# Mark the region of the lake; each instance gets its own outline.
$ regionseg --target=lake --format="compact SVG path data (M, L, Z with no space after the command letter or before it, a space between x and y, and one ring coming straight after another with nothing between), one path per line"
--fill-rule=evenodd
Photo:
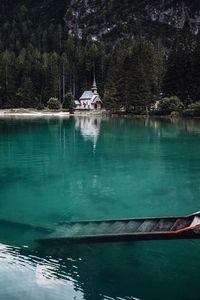
M56 227L59 222L77 220L120 218L171 215L186 215L200 210L200 121L177 121L150 119L101 118L92 116L63 118L47 117L0 117L0 299L5 300L67 300L114 300L161 300L199 300L199 292L198 288L200 260L200 240L156 241L109 244L71 245L61 248L39 246L34 240L45 235L43 228Z

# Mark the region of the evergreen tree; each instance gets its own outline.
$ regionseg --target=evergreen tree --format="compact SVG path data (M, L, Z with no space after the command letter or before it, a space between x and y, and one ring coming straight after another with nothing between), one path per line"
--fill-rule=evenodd
M126 80L124 72L124 59L126 59L124 47L123 49L120 44L114 50L113 52L108 71L108 75L106 84L105 89L105 96L104 98L105 106L109 108L119 109L123 106L126 101L124 98L125 86L125 82Z
M19 2L1 1L0 6L1 13L0 28L0 108L24 106L25 107L36 107L38 103L46 105L48 100L52 97L57 97L62 103L67 92L72 94L74 98L78 98L83 91L90 88L92 83L94 69L96 74L100 95L105 96L104 100L107 107L115 109L136 110L145 110L150 107L161 92L161 84L165 93L171 95L179 95L186 105L192 97L195 101L200 99L200 84L199 80L200 66L200 36L194 49L194 42L188 17L183 29L179 31L170 54L166 65L167 71L165 75L163 66L166 50L157 40L154 44L150 41L151 37L145 38L138 36L139 28L130 27L130 23L134 16L133 3L129 0L120 3L116 0L108 1L103 0L98 16L94 17L94 12L99 5L99 1L90 1L93 9L88 13L93 15L90 25L85 29L85 25L88 21L86 16L82 16L84 9L80 10L78 15L73 13L78 1L74 1L63 20L65 10L70 1L60 2L58 6L50 5L51 1L47 0L44 5L45 9L40 7L40 14L38 14L38 2L25 1ZM101 33L99 37L96 28L104 23L109 29L107 33ZM109 22L114 19L114 24L122 23L115 27ZM130 20L126 20L127 13L130 9ZM144 6L144 0L140 6ZM125 8L121 12L121 7ZM71 14L73 19L69 19Z
M74 98L72 94L71 93L67 93L64 97L62 105L63 108L68 109L71 111L74 109Z
M31 77L23 77L21 82L21 86L18 88L17 95L19 106L22 107L26 108L29 107L33 107L37 106L38 103L35 101L34 96L34 91L33 84L30 78Z
M109 67L108 80L106 84L105 96L105 100L108 107L123 108L126 110L145 110L149 108L160 91L160 87L157 81L157 77L159 73L158 68L158 64L156 60L155 50L153 45L142 38L137 41L127 40L114 51L112 57L111 62Z
M190 25L189 18L186 18L186 20L182 30L178 34L170 53L169 58L167 64L167 70L164 79L163 90L166 95L175 95L180 97L183 102L187 105L192 95L192 58L194 45L194 41Z
M197 39L193 55L193 59L192 64L193 62L193 68L191 76L192 78L192 99L195 101L199 101L200 99L200 32L197 37Z

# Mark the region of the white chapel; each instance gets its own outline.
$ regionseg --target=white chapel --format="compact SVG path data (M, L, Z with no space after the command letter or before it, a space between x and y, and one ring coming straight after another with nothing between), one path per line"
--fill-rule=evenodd
M75 101L75 109L95 110L101 110L102 108L102 101L98 93L95 76L94 75L94 79L93 84L91 90L87 91L85 91L79 99L80 100Z

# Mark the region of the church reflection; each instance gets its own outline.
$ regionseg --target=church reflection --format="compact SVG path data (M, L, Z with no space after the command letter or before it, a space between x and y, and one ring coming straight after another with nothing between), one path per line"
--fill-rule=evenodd
M80 131L81 134L86 141L88 140L92 142L93 146L94 151L96 148L97 141L100 133L101 125L101 117L95 117L91 116L87 117L85 116L81 117L81 116L79 117L75 117L75 129Z

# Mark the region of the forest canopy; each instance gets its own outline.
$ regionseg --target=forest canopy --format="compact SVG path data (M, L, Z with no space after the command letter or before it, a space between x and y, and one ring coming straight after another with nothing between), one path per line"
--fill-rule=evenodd
M185 107L192 103L200 100L200 37L191 25L190 19L186 13L182 28L172 28L170 33L161 39L163 28L169 33L169 27L160 23L159 27L152 28L152 32L146 29L147 24L142 19L137 21L137 26L132 23L134 10L129 0L124 2L124 10L121 15L121 20L117 19L120 8L116 6L116 1L106 1L96 17L81 11L81 1L37 1L37 5L30 1L19 1L15 4L11 1L3 1L0 5L1 12L0 29L0 108L23 107L37 107L42 105L46 106L49 99L53 97L60 99L61 104L69 92L77 99L85 89L90 88L94 71L95 69L99 91L104 100L105 107L119 109L123 107L127 110L134 109L138 111L149 108L163 96L178 96ZM107 22L114 6L116 11L107 27L107 33L102 35L104 28L100 25ZM88 1L93 11L98 8L96 1ZM125 27L124 20L129 20ZM87 30L82 30L87 23ZM97 34L97 28L101 35Z

